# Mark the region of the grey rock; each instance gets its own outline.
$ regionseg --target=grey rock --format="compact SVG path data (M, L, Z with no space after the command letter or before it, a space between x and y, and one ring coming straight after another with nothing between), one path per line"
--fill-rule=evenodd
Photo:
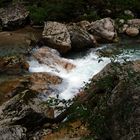
M16 126L0 126L0 140L26 140L26 128L22 127L18 125L14 125Z
M71 48L71 44L70 35L65 24L64 24L57 22L55 22L49 21L45 23L44 30L42 34L43 40L45 44L46 45L53 48L57 49L60 53L64 53L68 52Z
M29 11L27 11L25 7L23 5L19 4L15 4L11 5L7 8L0 9L0 18L2 22L2 28L9 30L13 30L24 25L25 25L25 24L27 20L28 14L29 16Z
M114 41L117 37L117 33L116 33L114 21L110 18L103 18L105 19L98 20L94 22L93 21L88 29L89 32L96 37L97 41L102 41L104 39L106 41L110 41L110 42Z
M73 50L79 51L86 48L95 47L96 45L96 41L93 35L92 35L82 28L73 23L73 24L68 26L68 30L70 34L71 43L72 49Z

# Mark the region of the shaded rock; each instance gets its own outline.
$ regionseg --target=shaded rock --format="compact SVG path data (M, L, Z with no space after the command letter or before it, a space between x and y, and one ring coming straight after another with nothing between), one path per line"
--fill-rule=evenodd
M39 62L39 63L47 65L48 67L56 69L57 72L59 70L56 68L61 67L64 69L68 71L73 70L71 69L75 68L75 65L70 62L66 59L60 57L59 53L55 50L47 47L43 47L37 50L33 53L34 58L36 58Z
M23 74L23 73L28 71L29 67L29 65L22 57L14 56L10 56L8 57L4 57L0 58L0 73L5 73L14 75L12 74Z
M45 23L44 30L42 34L43 38L43 41L45 44L46 45L56 49L61 53L65 53L69 51L71 48L71 42L69 33L67 29L66 25L61 23L48 21L48 22Z
M117 36L117 34L115 30L115 28L114 21L110 18L103 18L105 19L98 20L94 22L93 21L88 29L89 32L94 35L98 42L99 41L103 41L103 40L107 41L111 41L111 42L115 40Z
M88 113L88 116L92 115L92 118L88 120L89 124L90 124L97 135L100 138L104 140L108 139L115 140L138 140L140 137L140 130L139 132L140 124L140 103L139 105L140 99L140 88L139 84L140 74L140 62L139 60L131 63L129 62L125 64L118 64L120 63L111 64L107 65L100 73L93 77L91 83L88 87L86 91L88 98L87 103L89 107L90 104L90 110L92 106L92 111L93 113L89 115Z
M87 32L87 31L80 27L75 24L71 25L67 27L70 35L72 50L80 51L80 50L92 47L95 47L96 45L96 41L94 37L95 36L93 36Z
M0 9L0 18L2 22L2 28L8 30L12 30L17 29L17 28L25 25L27 21L27 16L28 18L29 13L25 8L23 5L19 4L15 4L8 7L9 8Z
M126 34L130 36L137 36L139 33L139 29L135 27L128 27L126 30Z
M34 133L39 129L41 129L44 124L47 123L51 122L51 120L54 116L54 112L52 108L50 108L48 104L39 98L38 97L38 93L28 88L28 85L27 85L23 87L16 91L16 96L15 96L11 99L3 104L4 105L0 106L0 126L3 126L3 130L5 131L0 131L1 135L5 137L5 133L7 133L7 135L12 135L12 137L21 137L23 132L22 131L23 129L28 131L24 131L25 136L25 140L29 135ZM18 127L15 126L19 126L19 129L18 131L17 129ZM13 130L11 133L8 131Z
M84 20L82 21L81 21L75 24L77 25L84 29L85 30L87 30L91 24L90 23L89 21Z
M0 139L3 140L22 140L20 139L26 140L26 128L22 127L18 125L14 125L16 126L1 126L0 129Z
M7 102L3 104L0 108L0 125L7 125L5 126L14 125L20 125L27 128L28 130L35 129L35 127L39 127L39 126L43 125L44 121L42 120L48 118L53 118L53 110L46 104L44 102L44 105L41 99L37 98L37 93L31 90L25 89L26 90L22 90L20 94L18 94Z

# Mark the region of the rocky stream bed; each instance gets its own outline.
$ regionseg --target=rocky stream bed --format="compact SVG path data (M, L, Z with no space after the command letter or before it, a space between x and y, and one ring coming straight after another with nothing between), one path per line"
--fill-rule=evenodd
M3 31L0 32L0 140L79 140L84 137L90 137L89 140L95 139L100 140L140 140L140 62L140 40L139 35L140 23L140 19L132 19L125 22L119 20L120 24L116 25L116 22L110 18L105 18L92 22L86 21L82 21L74 23L63 23L52 21L45 22L43 28L34 28L28 25L22 28L26 21L29 14L27 10L20 6L9 9L0 9L1 26ZM14 31L6 31L15 29L18 25L20 28ZM78 112L82 106L83 112ZM75 119L71 120L68 119L75 116ZM12 10L12 14L9 12ZM68 129L70 125L71 129Z

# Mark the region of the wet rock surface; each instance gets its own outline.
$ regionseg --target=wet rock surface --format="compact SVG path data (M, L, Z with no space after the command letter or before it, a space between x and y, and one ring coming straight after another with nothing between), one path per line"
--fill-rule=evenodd
M1 75L0 80L0 105L3 105L1 104L7 101L14 96L15 96L15 91L18 90L19 87L23 86L22 84L23 80L24 82L25 80L26 79L21 76L7 76L7 75L3 77Z
M43 93L47 95L52 95L52 94L54 91L56 95L57 94L56 92L57 86L61 84L62 83L62 79L59 77L55 75L50 74L52 73L42 72L44 73L32 73L30 77L30 83L31 87L29 87L33 90L38 92L42 94Z
M14 75L15 74L21 74L27 72L29 68L29 65L23 57L15 56L10 56L8 57L4 57L0 58L0 73L10 74Z
M46 64L48 67L56 69L57 72L57 67L61 67L67 71L69 71L73 69L74 67L75 69L75 65L67 61L68 60L61 57L60 56L59 52L55 50L48 47L43 47L39 49L34 52L33 55L34 58L37 59L40 64Z
M41 37L42 31L42 29L33 29L33 28L29 26L25 26L27 27L14 31L8 31L0 32L0 55L1 57L5 56L14 55L18 55L20 54L25 55L29 54L32 49L36 43Z

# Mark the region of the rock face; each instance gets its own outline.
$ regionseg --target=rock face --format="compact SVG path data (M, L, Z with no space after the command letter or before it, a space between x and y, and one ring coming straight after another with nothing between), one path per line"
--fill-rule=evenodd
M31 132L38 127L42 126L45 122L49 122L49 118L53 118L54 114L52 109L46 104L42 102L43 101L38 98L37 99L37 94L33 91L29 89L24 87L24 91L23 88L21 91L19 90L16 96L11 99L7 102L3 104L0 108L0 124L1 128L0 129L0 133L3 139L1 140L8 140L6 139L7 137L12 138L9 140L14 140L14 138L17 140L21 140L22 138L27 139L27 135L26 130L29 132L27 133Z
M27 21L27 16L28 18L29 13L25 8L24 6L19 4L14 4L16 5L9 6L9 7L4 9L0 9L0 17L2 24L2 28L8 30L12 30L14 29L25 25Z
M47 46L49 46L58 50L59 52L64 53L68 52L71 48L71 44L70 35L67 29L66 25L61 23L48 21L48 22L45 23L43 34L43 40Z
M58 71L57 67L62 67L64 69L68 71L72 70L75 66L75 65L67 61L67 59L61 58L59 54L56 50L46 47L43 47L37 50L33 53L34 58L36 58L39 62L39 63L47 65L48 67L56 69L56 71Z
M140 137L140 130L139 132L140 125L140 103L139 105L140 99L140 88L139 84L140 74L140 62L139 60L134 62L123 65L124 64L121 65L117 63L114 65L108 65L98 74L93 78L88 90L86 91L89 99L88 101L88 105L93 108L92 112L92 118L89 120L90 124L100 138L104 140L108 139L115 140L138 140Z
M24 139L24 140L28 139L36 134L38 138L42 134L43 125L46 123L51 123L51 122L54 117L54 110L50 107L49 107L48 103L44 102L42 94L43 92L46 96L45 97L47 98L49 94L55 93L57 94L55 85L56 86L62 83L62 79L57 76L53 75L52 74L43 72L45 73L33 73L25 76L21 76L15 79L15 78L0 82L0 97L2 98L6 95L1 95L1 92L9 95L9 100L1 105L0 108L0 132L1 136L0 138L3 140L19 140ZM36 131L40 131L42 133L41 134L37 134ZM9 88L3 86L7 86L8 84Z
M28 71L29 66L27 62L21 57L15 56L11 56L9 57L4 57L0 58L0 73L15 74L21 74Z
M91 47L95 47L96 45L96 41L94 37L85 30L79 26L78 26L75 24L68 26L68 30L70 34L70 35L72 50L79 51L83 49L89 48Z
M115 29L114 21L110 18L103 18L105 19L98 20L94 22L92 22L88 30L88 31L96 37L97 41L102 41L104 39L106 41L114 41L116 39L117 35Z

